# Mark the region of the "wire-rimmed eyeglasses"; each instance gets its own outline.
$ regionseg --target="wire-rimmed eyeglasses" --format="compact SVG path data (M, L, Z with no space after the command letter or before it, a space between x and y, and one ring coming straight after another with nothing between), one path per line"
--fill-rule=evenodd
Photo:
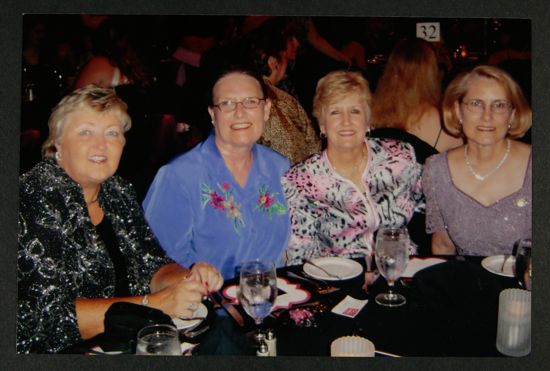
M462 103L470 112L479 114L484 112L487 105L484 100L478 99L471 99L462 101ZM505 100L496 100L489 103L490 111L496 114L502 114L509 113L513 106L513 105Z
M213 104L212 106L217 108L223 112L231 112L235 110L238 104L240 104L246 109L255 109L260 105L261 101L265 101L266 98L248 97L240 101L234 100L230 100L232 99L222 101L217 104Z

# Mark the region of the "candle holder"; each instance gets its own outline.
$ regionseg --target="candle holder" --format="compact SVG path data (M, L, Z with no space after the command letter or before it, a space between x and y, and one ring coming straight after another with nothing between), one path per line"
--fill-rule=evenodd
M499 352L507 356L520 357L529 354L531 350L531 292L526 290L518 289L506 289L501 292L499 296L498 324L497 331L496 346Z

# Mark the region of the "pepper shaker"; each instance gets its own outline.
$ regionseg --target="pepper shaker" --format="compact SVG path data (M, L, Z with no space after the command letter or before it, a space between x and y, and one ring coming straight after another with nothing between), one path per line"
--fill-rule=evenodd
M276 339L274 331L270 329L266 332L265 341L267 343L269 356L277 356L277 339Z
M256 354L258 356L265 357L269 356L269 350L268 345L265 340L260 340Z

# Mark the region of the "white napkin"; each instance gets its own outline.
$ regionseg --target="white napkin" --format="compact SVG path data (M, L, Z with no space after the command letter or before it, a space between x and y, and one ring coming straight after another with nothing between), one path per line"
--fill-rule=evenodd
M358 300L348 295L330 311L334 313L348 317L353 318L355 317L368 302L368 300Z
M408 263L406 268L401 277L407 278L411 278L419 271L429 267L435 265L445 262L446 260L439 258L429 258L425 259L417 258L412 258Z

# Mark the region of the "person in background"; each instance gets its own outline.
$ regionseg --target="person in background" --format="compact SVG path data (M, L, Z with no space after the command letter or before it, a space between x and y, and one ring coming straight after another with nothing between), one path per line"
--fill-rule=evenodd
M18 259L17 353L54 353L103 332L104 314L112 303L123 301L146 305L159 309L172 316L190 316L198 306L203 295L212 290L218 290L224 282L218 271L206 263L197 262L191 270L178 265L166 257L146 222L131 185L115 175L125 142L125 133L131 126L125 103L110 89L89 86L76 90L61 100L54 109L49 120L49 136L43 146L43 160L20 178L19 238Z
M146 217L167 254L180 264L186 266L198 260L207 261L219 269L224 278L234 277L243 261L257 259L270 260L282 265L282 253L287 243L290 228L287 208L281 185L281 177L289 167L289 160L273 150L256 143L262 134L265 123L268 119L272 104L261 76L252 70L239 66L229 66L214 75L208 110L214 130L206 140L188 152L174 159L158 171L143 203Z
M94 54L82 68L77 77L74 85L74 89L92 84L102 87L116 87L120 85L131 84L141 86L150 86L153 82L153 77L144 64L130 41L127 26L118 18L111 17L103 20L95 31L94 50Z
M373 254L373 235L379 227L405 227L416 209L424 208L420 181L421 167L416 161L413 148L409 144L389 139L365 138L371 123L371 94L367 82L359 72L334 71L322 78L318 83L314 100L314 115L318 120L322 136L326 137L328 147L324 151L291 168L282 179L290 213L292 233L285 255L286 265L300 264L304 259L327 256L358 257ZM412 254L416 253L416 247L411 245L408 251Z
M443 100L443 114L445 127L452 133L464 137L466 144L447 152L430 157L424 167L423 186L426 197L426 232L432 234L432 254L455 255L482 255L511 254L515 240L522 238L531 238L532 231L531 218L532 203L531 146L517 140L530 128L532 115L530 107L517 83L504 71L495 67L482 65L458 76L447 87Z
M285 77L288 64L285 54L289 46L295 38L293 32L284 19L274 18L267 21L251 35L252 53L252 60L261 73L268 89L268 96L272 104L269 118L266 122L264 130L259 142L288 157L292 164L302 161L320 150L320 140L307 114L298 101L289 94L275 86Z
M373 99L373 122L377 129L372 134L376 136L388 137L407 141L414 145L417 158L422 164L428 156L462 145L462 139L451 135L444 130L439 111L439 107L441 96L441 84L437 58L434 48L425 40L417 39L405 39L398 42L390 55L382 76L379 80Z

